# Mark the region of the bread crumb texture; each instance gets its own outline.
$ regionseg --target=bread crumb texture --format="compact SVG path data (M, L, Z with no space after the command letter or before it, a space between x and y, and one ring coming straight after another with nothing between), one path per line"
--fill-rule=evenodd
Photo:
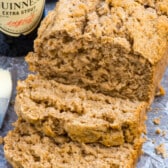
M15 102L15 110L19 117L32 124L40 131L51 137L55 138L59 135L68 135L72 140L84 143L89 143L98 142L103 144L107 146L116 146L121 145L125 143L134 143L135 139L140 137L142 132L146 131L144 122L146 119L146 113L147 103L143 102L135 101L125 100L118 98L114 98L100 94L93 93L85 90L73 85L67 85L58 83L53 80L47 80L41 76L33 75L29 75L27 79L23 81L18 82L17 94Z
M19 120L15 125L15 129L9 132L5 139L5 144L4 148L6 159L12 164L13 168L47 168L51 167L68 168L94 168L92 167L101 168L132 168L135 164L140 153L141 149L142 141L140 140L136 141L134 145L129 144L125 143L124 145L117 147L106 147L102 145L94 143L90 144L78 143L70 141L65 143L56 143L52 139L45 136L37 131L29 124Z
M149 0L151 1L129 0L81 0L60 0L53 11L49 13L40 26L37 39L35 40L34 47L35 51L28 54L26 60L29 64L30 70L35 71L48 78L54 78L59 82L67 84L74 84L91 90L95 92L100 92L115 97L134 99L151 102L154 96L164 72L168 61L167 53L168 39L168 4L167 0Z

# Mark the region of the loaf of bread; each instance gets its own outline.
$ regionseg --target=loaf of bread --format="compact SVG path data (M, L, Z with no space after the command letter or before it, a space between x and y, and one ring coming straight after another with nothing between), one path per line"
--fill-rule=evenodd
M125 143L134 143L135 139L140 138L145 125L144 123L146 114L147 103L137 101L123 100L119 98L114 98L82 89L76 86L72 85L59 84L53 80L47 80L40 76L34 75L29 75L27 79L23 81L18 82L17 90L17 94L15 102L15 110L18 116L28 122L33 124L35 128L49 136L55 138L59 135L63 135L67 134L72 140L77 141L83 143L88 143L99 142L107 146L115 146L122 145Z
M168 62L168 0L60 0L57 4L55 9L49 13L42 23L39 29L37 38L34 43L34 51L30 53L25 57L31 71L37 73L34 75L30 75L23 81L18 81L15 109L19 119L14 126L14 130L10 131L5 138L4 152L7 159L14 168L107 168L134 168L140 154L142 142L141 135L145 128L146 111L152 101L159 86Z
M54 78L59 82L66 84L74 84L87 89L90 89L95 92L100 92L114 97L127 98L134 100L138 100L151 102L154 97L156 89L159 85L167 64L168 56L167 48L168 44L168 5L167 0L120 0L73 0L61 0L53 11L49 13L42 23L39 30L37 38L34 45L35 52L29 53L26 59L31 70L39 73L48 78Z
M133 168L133 165L135 165L138 157L141 152L141 144L142 144L141 140L137 141L134 145L128 144L125 143L123 146L117 147L106 147L102 145L94 143L88 145L81 143L77 143L72 141L61 143L56 143L52 139L45 136L34 129L32 125L19 120L15 125L15 129L9 132L5 139L4 138L5 144L4 149L7 160L12 164L13 168Z

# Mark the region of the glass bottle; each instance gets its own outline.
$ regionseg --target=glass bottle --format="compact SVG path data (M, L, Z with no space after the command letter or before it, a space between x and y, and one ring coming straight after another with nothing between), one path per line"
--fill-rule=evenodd
M0 0L0 55L7 56L15 57L18 56L25 56L29 51L33 50L33 42L37 35L37 30L40 23L40 22L44 16L45 4L45 0Z

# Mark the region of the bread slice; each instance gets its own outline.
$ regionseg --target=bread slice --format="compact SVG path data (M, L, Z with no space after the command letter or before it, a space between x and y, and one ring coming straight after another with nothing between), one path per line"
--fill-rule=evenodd
M33 124L35 128L49 136L55 138L59 135L68 135L72 140L85 143L89 143L98 142L103 144L107 146L114 146L121 145L125 143L134 143L135 139L140 137L142 132L144 129L144 124L146 113L147 103L143 102L135 101L125 100L118 98L113 98L100 94L93 93L90 91L85 90L73 85L66 85L58 83L53 80L47 80L40 76L36 75L29 75L25 81L19 81L17 88L17 94L15 104L15 110L18 116L28 122Z
M30 124L26 123L22 121L18 121L15 124L15 129L9 132L8 133L4 140L5 145L4 146L4 152L5 156L11 165L15 168L60 168L95 168L93 167L100 168L133 168L135 165L138 158L141 153L141 148L142 142L141 140L137 141L134 145L124 143L123 146L117 147L106 147L100 144L93 143L88 145L81 143L77 143L72 141L61 143L56 143L50 138L44 135L39 132Z
M66 84L74 84L84 88L88 88L95 92L100 92L115 97L126 98L152 102L156 89L159 85L161 79L167 65L168 55L167 49L168 43L168 9L167 0L158 1L130 0L109 0L105 1L99 0L70 0L61 0L57 4L55 9L45 18L40 27L37 38L34 45L35 51L27 55L26 60L29 64L30 70L37 72L46 77L55 78L58 82Z

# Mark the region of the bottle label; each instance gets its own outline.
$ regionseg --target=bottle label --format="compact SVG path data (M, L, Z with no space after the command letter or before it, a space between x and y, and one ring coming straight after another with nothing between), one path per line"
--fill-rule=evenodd
M44 9L45 4L45 0L0 0L0 31L8 35L17 37L18 36L22 35L20 34L26 35L33 31L36 28L40 21L42 17Z

